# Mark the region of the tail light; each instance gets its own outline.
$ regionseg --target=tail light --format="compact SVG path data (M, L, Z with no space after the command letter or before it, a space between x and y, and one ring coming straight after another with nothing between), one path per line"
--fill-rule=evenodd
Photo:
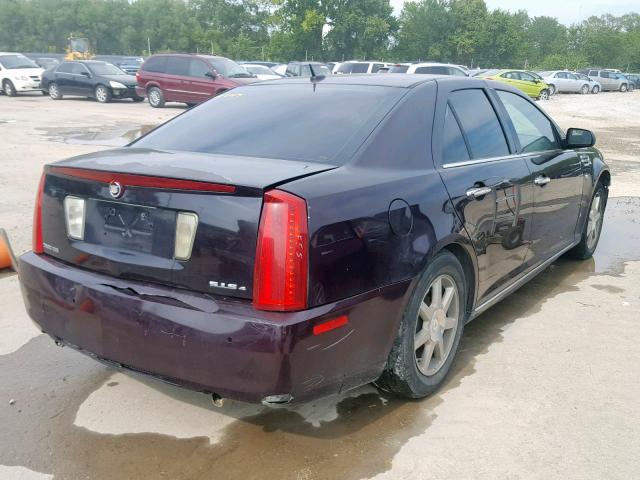
M45 174L43 173L40 180L36 198L33 220L33 235L32 248L34 253L40 254L44 253L42 226L42 201L45 179Z
M493 77L485 77L486 80L495 80L495 78Z
M278 190L272 190L264 194L264 204L259 228L254 273L253 302L254 307L262 310L285 311L300 310L307 307L308 271L308 230L307 207L305 200L292 194Z

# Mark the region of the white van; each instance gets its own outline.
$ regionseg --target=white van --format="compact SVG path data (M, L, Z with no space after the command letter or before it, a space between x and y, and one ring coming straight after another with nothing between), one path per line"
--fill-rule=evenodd
M16 53L12 53L0 52L0 85L4 94L12 97L22 92L41 91L40 83L42 74L44 70L31 60L22 54Z

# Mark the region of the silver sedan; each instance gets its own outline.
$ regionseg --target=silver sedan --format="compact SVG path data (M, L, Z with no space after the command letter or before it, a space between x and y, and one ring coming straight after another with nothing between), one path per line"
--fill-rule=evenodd
M588 94L591 90L590 86L588 81L577 77L574 73L567 71L544 71L542 72L538 72L539 74L549 86L550 92L551 94L560 93L577 93Z

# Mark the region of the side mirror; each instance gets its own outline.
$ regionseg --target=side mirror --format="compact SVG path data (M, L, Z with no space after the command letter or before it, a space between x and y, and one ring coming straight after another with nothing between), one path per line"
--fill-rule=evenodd
M213 80L215 80L217 78L217 74L213 72L209 71L208 70L205 74L205 76Z
M585 148L594 146L596 141L595 135L591 131L583 129L575 128L570 128L567 132L565 143L565 148Z
M91 78L90 73L86 71L83 71L79 74L87 78Z

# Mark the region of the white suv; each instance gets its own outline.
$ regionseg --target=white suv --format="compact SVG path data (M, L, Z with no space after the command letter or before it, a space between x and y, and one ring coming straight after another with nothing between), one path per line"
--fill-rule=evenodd
M336 74L347 74L370 73L376 73L380 68L389 66L390 64L384 62L370 61L347 61L342 63L341 63L335 67L333 73Z
M0 52L0 84L3 93L9 96L15 96L20 92L41 91L40 83L42 74L44 70L31 60L25 56L17 53L8 53Z

